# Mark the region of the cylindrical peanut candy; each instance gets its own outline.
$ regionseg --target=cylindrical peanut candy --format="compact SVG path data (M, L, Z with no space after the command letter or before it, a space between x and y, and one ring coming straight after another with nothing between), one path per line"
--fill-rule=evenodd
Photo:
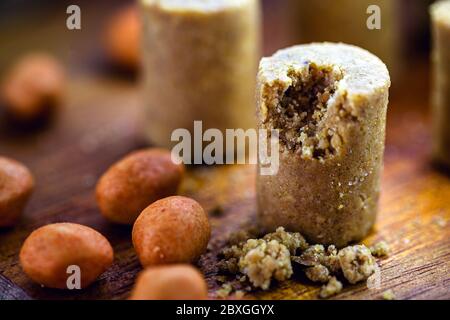
M254 98L255 76L260 55L260 9L259 0L141 0L144 25L143 37L144 93L147 122L145 128L149 140L159 146L168 147L172 146L171 135L175 129L186 128L193 134L194 120L203 120L203 129L216 128L223 131L227 128L248 128L255 127L254 112Z
M439 163L450 166L450 68L450 1L440 1L431 6L431 10L433 33L433 51L432 55L433 75L433 153L435 160Z
M390 81L388 70L382 61L367 51L351 45L328 43L316 43L292 47L278 52L271 57L262 59L257 80L257 107L260 129L279 129L279 171L273 175L259 175L257 182L257 195L259 210L259 223L266 229L273 230L281 225L288 230L301 232L311 242L341 246L360 239L366 235L374 223L376 215L385 138L385 127Z
M290 0L289 11L291 18L291 27L298 43L305 43L326 41L341 42L358 46L371 52L380 57L389 68L390 72L393 76L401 71L401 42L399 38L401 34L401 18L400 13L401 3L397 0Z

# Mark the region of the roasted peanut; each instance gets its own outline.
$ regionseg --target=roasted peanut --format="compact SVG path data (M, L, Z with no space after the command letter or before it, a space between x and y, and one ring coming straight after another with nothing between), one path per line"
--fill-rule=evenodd
M179 264L179 265L158 266L150 267L140 273L130 296L130 300L206 300L208 295L207 285L203 276L197 269L190 265Z
M107 53L114 64L121 67L131 70L137 70L140 63L140 52L139 48L140 36L140 19L137 8L133 6L122 9L112 17L107 27L106 34L106 47Z
M102 176L97 185L96 192L97 201L101 211L105 217L113 222L125 224L132 224L140 213L149 205L156 200L175 194L184 172L184 165L177 165L172 162L170 152L162 149L146 149L140 151L134 152L115 164Z
M133 244L142 265L147 266L170 263L186 263L194 261L200 257L206 249L210 236L211 231L208 218L203 209L196 201L189 198L178 196L173 196L156 201L144 210L135 222L132 233Z
M20 263L25 273L34 281L44 286L52 288L67 289L68 269L69 266L75 266L79 267L81 280L81 287L84 288L90 284L111 265L113 258L113 250L110 244L106 238L98 232L88 227L82 225L71 223L56 223L44 226L32 232L25 241L20 252Z
M8 227L14 225L20 216L32 192L34 185L34 180L29 170L23 165L17 161L0 156L0 227Z
M13 118L21 122L29 122L43 118L53 112L55 108L61 100L63 95L65 78L63 68L55 58L45 53L33 53L23 57L12 67L4 80L1 92L2 100L8 114Z

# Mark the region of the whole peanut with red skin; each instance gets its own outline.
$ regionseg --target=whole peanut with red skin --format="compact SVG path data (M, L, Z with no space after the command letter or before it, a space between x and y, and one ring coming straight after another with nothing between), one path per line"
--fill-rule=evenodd
M68 267L74 265L80 267L81 283L81 287L84 288L88 286L98 278L113 262L113 250L110 244L106 238L98 232L86 226L72 223L57 223L44 226L32 232L25 241L20 252L20 263L25 273L33 280L39 284L50 288L67 289L67 278L71 275L67 273Z
M174 196L158 200L145 209L137 219L133 227L132 236L133 244L141 263L144 267L161 264L176 263L188 263L196 260L205 252L211 233L210 225L206 214L201 206L194 200L186 197L178 196Z
M186 264L178 264L176 265L156 266L148 268L141 272L138 277L131 293L130 300L203 300L207 299L208 292L206 282L203 276L197 269L190 265Z
M173 163L169 151L162 149L147 149L134 152L124 158L109 168L105 174L101 177L97 185L96 192L96 196L98 204L103 215L112 222L124 224L132 224L143 210L154 201L175 194L182 179L184 172L184 166Z
M14 225L19 218L30 197L34 187L34 180L32 175L28 169L22 164L14 160L0 156L0 227L9 227Z
M19 60L8 72L3 82L1 89L1 100L8 114L13 118L21 122L31 122L43 118L52 113L61 101L64 92L65 82L65 75L64 70L59 61L50 55L45 53L30 53Z

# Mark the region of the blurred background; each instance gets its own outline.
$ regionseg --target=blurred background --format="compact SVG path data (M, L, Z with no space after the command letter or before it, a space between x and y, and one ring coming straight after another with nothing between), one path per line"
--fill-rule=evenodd
M269 55L278 49L298 43L314 41L331 41L356 42L370 50L386 45L376 41L382 38L378 34L388 35L394 38L397 52L392 54L400 54L408 60L419 57L427 58L430 41L428 7L432 0L375 0L371 1L343 0L334 1L330 0L313 1L305 0L263 0L264 18L264 55ZM48 50L64 59L72 72L88 71L104 60L103 51L105 25L117 11L134 2L123 0L95 1L81 0L77 1L25 0L3 0L0 4L1 47L0 52L0 72L19 55L28 51L37 49ZM368 17L364 9L371 4L378 4L382 10L382 29L368 32L367 28L358 28ZM66 9L69 4L78 4L82 12L82 31L70 31L65 28ZM360 39L367 36L365 40Z
M46 52L60 62L66 73L62 103L53 119L36 130L34 125L12 122L5 115L5 109L0 107L0 151L10 153L20 160L33 163L39 151L53 152L60 145L74 144L89 152L98 152L97 148L107 148L111 142L110 154L124 154L122 149L113 145L123 141L126 150L147 144L141 133L142 111L139 76L140 72L140 18L135 1L118 0L100 1L79 0L75 2L81 9L81 30L68 30L66 26L67 8L73 1L29 0L5 0L0 2L0 79L5 83L12 68L22 57L35 52ZM279 49L296 44L317 41L341 41L361 46L376 54L388 65L392 78L387 134L387 150L424 150L419 153L428 157L430 149L429 139L430 135L430 23L428 7L433 1L427 0L262 0L263 16L263 56L270 55ZM370 4L377 4L381 10L381 30L370 30L365 26L369 14L365 11ZM403 139L416 141L419 145L404 143ZM32 146L23 145L31 140Z
M119 115L126 117L125 124L132 131L139 126L139 39L140 29L139 15L129 6L134 6L136 2L121 0L97 1L80 0L75 2L81 9L82 30L70 30L66 28L67 8L71 1L31 0L5 0L0 2L0 78L4 79L7 72L21 57L31 52L45 52L57 58L67 71L66 93L71 99L64 99L62 110L57 116L64 119L55 122L55 126L67 133L72 125L75 131L69 137L80 136L89 129L91 120L93 128L99 128L104 124L111 128ZM414 118L414 124L419 127L428 124L430 76L429 72L430 52L430 24L428 10L431 0L322 0L318 1L298 0L263 0L263 55L270 55L277 50L295 44L316 41L341 41L361 46L376 54L388 65L393 83L391 88L389 113L396 109L407 109L397 121L409 121ZM11 127L0 109L0 139L4 140L3 149L10 140L12 149L18 148L11 138L24 129L15 124ZM381 30L368 30L366 26L367 16L366 9L369 4L377 4L381 9ZM388 142L396 137L389 132L396 129L397 125L388 130ZM80 127L75 126L77 119L82 122ZM419 136L427 138L428 130Z

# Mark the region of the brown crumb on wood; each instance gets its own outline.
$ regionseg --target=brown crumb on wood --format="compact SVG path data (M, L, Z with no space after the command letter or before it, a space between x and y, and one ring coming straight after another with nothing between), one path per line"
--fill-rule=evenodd
M322 245L312 245L303 252L300 256L296 256L292 257L292 260L304 266L312 266L320 264L328 268L331 273L339 273L341 268L338 256L337 255L338 251L334 245L330 245L327 249Z
M221 299L225 299L228 298L233 290L233 288L230 283L225 283L221 286L222 287L215 292L217 298Z
M247 229L231 235L230 243L235 243L231 247L225 248L222 252L224 259L219 262L219 270L231 273L236 273L240 272L245 274L254 287L259 287L265 289L269 287L272 278L280 281L288 279L292 275L291 254L304 250L309 246L301 234L297 233L286 232L281 226L275 232L267 234L261 239L247 239L248 237L257 233L255 229Z
M237 290L234 295L234 297L238 299L242 299L245 295L245 292L241 290Z
M325 283L330 279L330 275L329 270L324 266L319 264L312 267L308 267L305 271L305 274L311 281L316 282Z
M309 245L301 234L296 232L286 232L283 227L278 227L275 232L265 235L263 239L267 241L276 240L280 243L287 247L291 255L295 255L298 250L303 251L307 249Z
M383 257L388 255L390 251L390 248L388 244L384 241L381 241L370 247L371 254L376 257Z
M216 281L220 283L224 283L228 280L227 279L225 276L221 275L220 275L216 277Z
M356 245L352 246L349 246L340 250L338 254L339 261L344 275L347 280L352 284L365 280L371 275L375 272L376 263L369 249L363 245Z
M389 289L385 291L384 291L382 295L382 298L385 300L396 300L396 296L394 292L390 289Z
M336 294L342 290L343 284L335 278L344 276L348 282L353 284L368 279L376 270L376 262L369 249L363 245L349 246L338 251L334 245L330 245L326 248L319 244L309 246L303 237L298 233L287 232L281 227L274 232L266 235L260 239L251 239L226 248L221 252L224 258L219 264L222 270L230 273L237 274L236 279L242 282L249 281L254 288L268 289L273 279L280 281L288 280L293 274L291 261L298 263L309 279L314 282L327 283L321 289L320 297L325 298ZM373 248L374 255L380 256L388 251L386 242L379 242ZM247 290L252 290L250 286Z
M319 296L321 297L319 298L328 298L337 294L341 292L343 287L342 283L334 277L332 277L328 282L326 285L322 286Z
M222 272L230 273L235 274L239 272L239 266L238 266L240 254L241 250L236 247L238 246L232 246L231 248L227 248L221 253L223 254L225 258L219 261L218 266L219 270Z
M244 255L239 259L239 268L242 273L246 274L254 287L258 287L264 290L269 288L272 278L281 281L289 279L293 273L290 258L289 250L282 244L275 240L268 241L261 239L257 240L249 239L243 248Z
M313 245L309 247L299 256L293 260L300 264L306 266L313 266L321 263L323 260L325 256L325 249L323 245Z
M338 251L334 245L329 245L331 246L328 246L326 254L322 259L321 263L325 266L330 270L330 272L335 274L340 272L341 268L338 256Z

